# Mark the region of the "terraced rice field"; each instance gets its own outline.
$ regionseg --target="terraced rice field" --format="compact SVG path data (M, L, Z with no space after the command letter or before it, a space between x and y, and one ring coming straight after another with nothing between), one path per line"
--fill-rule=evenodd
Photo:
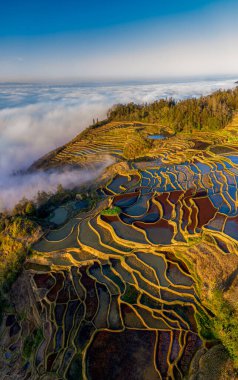
M112 157L117 160L120 160L123 156L123 152L126 142L137 138L137 131L143 129L146 136L154 129L153 125L146 125L142 123L128 123L111 122L99 128L90 129L90 131L78 136L68 144L58 151L53 152L47 159L47 165L52 166L57 166L62 164L75 165L85 168L95 167L105 161L105 157ZM36 166L41 167L41 159Z
M4 353L5 376L15 361L19 366L16 372L16 379L116 380L129 378L133 380L182 379L188 376L191 362L197 352L204 352L214 344L202 336L197 321L199 316L212 318L212 314L200 296L201 284L201 270L209 272L208 255L221 264L222 260L236 260L238 233L237 189L238 183L238 155L234 144L232 148L234 153L216 154L208 143L206 151L197 149L189 140L170 138L170 143L160 140L154 160L131 163L131 171L127 173L117 173L101 190L102 198L94 209L86 213L80 213L58 230L48 232L35 246L35 254L26 262L24 272L25 284L32 306L22 320L10 312L5 318L5 328L1 333L6 344ZM53 159L61 160L73 150L72 161L79 155L89 156L105 149L116 155L121 155L114 139L103 146L89 145L85 146L78 141L74 147L70 145ZM17 362L27 336L31 335L42 325L42 335L29 357ZM102 215L101 210L115 206L120 207L121 212L117 215ZM193 270L193 260L197 264L198 273ZM32 323L32 313L37 324Z

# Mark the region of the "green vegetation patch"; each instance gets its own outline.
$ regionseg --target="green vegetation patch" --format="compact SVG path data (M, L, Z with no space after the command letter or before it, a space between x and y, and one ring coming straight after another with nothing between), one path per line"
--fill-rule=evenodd
M18 216L16 217L2 218L2 222L4 225L0 234L0 287L9 288L15 280L22 267L22 265L27 255L30 251L30 246L32 242L38 238L40 230L38 226L33 222L29 219Z
M238 368L238 312L228 301L223 298L222 292L217 290L213 293L212 300L213 309L215 316L213 323L214 331L215 336L220 340L229 353L231 357L234 361L235 367Z
M101 211L101 215L108 216L115 216L120 214L121 212L121 208L116 206L115 207L109 208L106 209Z
M0 217L0 324L4 312L9 303L9 297L8 292L22 270L25 259L31 252L31 244L38 239L41 233L41 229L37 224L26 217L1 214Z
M214 314L214 317L210 317L205 314L206 313L200 312L196 314L196 319L198 326L199 332L201 337L207 340L219 340L223 345L227 351L234 362L235 367L238 368L238 311L226 300L225 300L221 291L214 290L210 299L210 303L211 309Z
M216 337L214 331L213 321L212 317L209 317L204 311L200 310L200 312L195 314L195 318L197 323L199 333L201 337L202 338L206 340L212 340L216 339Z
M23 356L25 359L29 359L31 355L38 347L43 339L43 334L42 329L38 329L34 330L33 334L32 334L25 339L23 347Z

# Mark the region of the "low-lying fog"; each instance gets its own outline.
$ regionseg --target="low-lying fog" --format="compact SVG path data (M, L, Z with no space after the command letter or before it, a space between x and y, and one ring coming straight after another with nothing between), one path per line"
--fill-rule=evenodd
M66 187L71 187L97 177L108 164L107 162L96 171L75 171L71 172L65 171L61 173L52 172L51 174L37 173L24 176L20 175L12 175L13 172L27 168L36 160L46 153L67 142L95 120L105 118L109 107L117 103L125 103L133 101L138 103L151 102L161 98L170 97L181 99L194 96L206 95L216 90L234 87L234 80L214 80L210 81L199 81L178 83L136 84L99 84L95 85L61 84L0 84L0 210L13 207L22 197L33 198L39 190L54 191L59 183Z

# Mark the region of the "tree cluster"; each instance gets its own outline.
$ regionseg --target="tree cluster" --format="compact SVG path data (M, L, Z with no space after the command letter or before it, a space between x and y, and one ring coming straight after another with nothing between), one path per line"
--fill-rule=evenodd
M130 104L119 104L110 109L108 113L109 120L120 121L138 121L161 124L165 126L172 127L175 132L191 132L194 130L202 130L206 131L213 130L218 130L223 128L231 121L234 111L238 109L238 86L232 90L222 91L220 90L210 95L205 97L185 99L177 102L173 99L162 99L149 104L148 103L142 104L128 103Z

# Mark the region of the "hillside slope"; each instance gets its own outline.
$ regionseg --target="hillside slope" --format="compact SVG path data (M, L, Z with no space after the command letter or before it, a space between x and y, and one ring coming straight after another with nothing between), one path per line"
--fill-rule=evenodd
M99 182L92 202L85 202L90 195L80 194L55 206L50 215L38 220L45 228L44 235L32 246L32 255L28 255L21 274L7 295L10 302L5 310L0 331L0 365L2 378L42 380L89 380L130 379L134 380L189 379L220 380L237 379L238 355L238 312L237 305L238 273L238 142L237 115L225 128L212 132L200 131L172 134L172 130L155 124L144 124L140 122L111 122L87 130L63 147L47 156L32 167L36 169L58 168L62 166L95 167L109 156L118 162L108 170L108 181ZM159 139L148 136L162 134L167 138Z

